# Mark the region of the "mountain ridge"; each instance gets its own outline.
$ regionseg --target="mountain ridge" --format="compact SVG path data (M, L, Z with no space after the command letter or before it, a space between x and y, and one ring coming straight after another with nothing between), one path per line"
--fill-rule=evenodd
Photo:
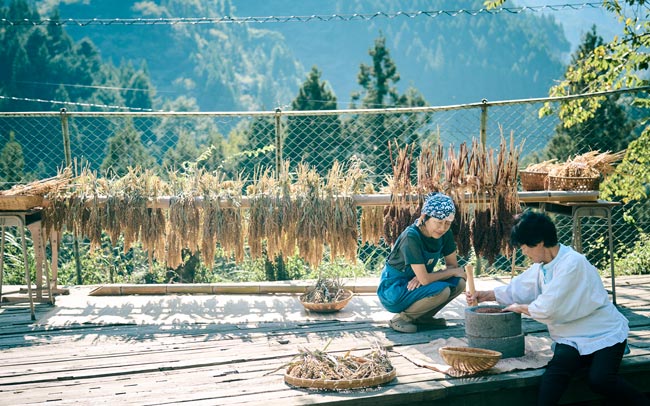
M548 88L564 73L564 60L573 46L565 39L564 29L551 16L526 14L487 14L477 15L398 17L380 17L365 21L320 21L279 23L217 24L201 27L185 25L159 26L67 27L73 38L90 37L106 58L146 61L153 82L162 98L188 96L197 99L197 109L208 111L286 108L295 96L299 85L313 65L318 67L338 98L339 108L349 108L351 93L359 89L356 79L360 63L370 63L368 52L377 36L383 35L401 76L398 86L402 91L411 86L419 90L430 104L444 105L477 102L482 99L499 100L547 96ZM149 1L115 0L108 6L105 2L81 1L60 3L61 18L133 18L218 16L321 15L386 12L431 10L430 2L422 0L381 0L370 5L361 1L291 1L211 0L196 8L175 0ZM482 9L482 1L439 1L434 5L438 10ZM51 1L40 2L41 9ZM134 37L141 44L133 46Z

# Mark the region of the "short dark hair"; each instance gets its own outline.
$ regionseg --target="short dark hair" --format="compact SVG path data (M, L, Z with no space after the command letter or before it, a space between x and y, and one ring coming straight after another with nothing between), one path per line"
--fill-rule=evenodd
M533 246L543 242L544 247L552 247L558 245L557 231L555 225L548 215L544 213L531 210L527 210L515 218L515 222L511 230L510 242L513 247L518 247L522 245Z

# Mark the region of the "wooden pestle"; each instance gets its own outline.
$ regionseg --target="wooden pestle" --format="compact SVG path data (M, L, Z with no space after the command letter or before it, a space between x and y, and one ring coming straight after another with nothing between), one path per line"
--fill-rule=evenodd
M467 288L470 294L473 295L475 294L474 275L474 269L473 265L469 264L468 263L465 267L465 271L467 276L466 283L467 281ZM470 301L472 302L468 302L469 307L470 306L477 306L478 304L479 303L475 300Z

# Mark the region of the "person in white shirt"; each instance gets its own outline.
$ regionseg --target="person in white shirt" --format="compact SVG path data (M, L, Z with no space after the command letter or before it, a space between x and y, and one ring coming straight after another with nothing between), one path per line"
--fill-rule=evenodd
M648 398L617 374L623 356L627 349L628 321L610 301L597 270L583 255L569 247L558 243L557 232L554 222L545 214L529 210L517 217L511 232L511 245L520 248L533 264L521 274L513 278L510 284L498 287L490 291L477 291L473 294L466 292L467 303L493 301L506 306L504 310L525 314L546 325L554 344L554 356L548 364L541 380L538 395L538 405L556 405L576 372L582 368L588 368L588 382L591 389L617 404L634 405L648 405Z

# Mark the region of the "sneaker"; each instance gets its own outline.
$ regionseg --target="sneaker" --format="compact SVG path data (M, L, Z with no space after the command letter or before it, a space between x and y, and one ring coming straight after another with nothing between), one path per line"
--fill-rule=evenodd
M407 321L398 314L389 321L389 326L394 330L399 332L408 333L413 333L417 332L417 328L415 324L414 324L409 321Z
M446 319L442 318L428 317L423 317L414 320L414 324L436 328L443 328L447 327Z

